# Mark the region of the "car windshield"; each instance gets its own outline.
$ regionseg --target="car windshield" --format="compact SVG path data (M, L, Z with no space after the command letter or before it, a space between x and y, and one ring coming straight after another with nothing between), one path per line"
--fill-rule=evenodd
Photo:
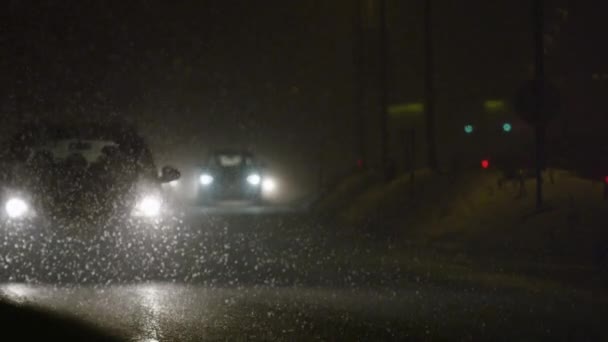
M223 167L226 167L239 166L243 164L243 159L241 155L218 155L216 159L219 161L219 165Z
M0 21L0 114L0 322L0 340L52 340L199 341L203 340L320 341L497 340L520 341L607 341L608 255L608 49L604 42L608 32L608 1L530 0L425 0L243 1L79 0L51 1L5 0Z

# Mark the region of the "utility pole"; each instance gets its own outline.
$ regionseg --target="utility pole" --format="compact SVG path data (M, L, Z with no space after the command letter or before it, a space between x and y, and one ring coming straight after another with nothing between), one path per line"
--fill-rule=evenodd
M380 114L380 131L381 145L380 147L381 167L383 175L387 175L389 162L388 157L388 145L389 141L388 120L388 105L387 64L387 34L386 11L386 0L379 0L379 15L380 19L379 28L379 80L380 92L379 96Z
M543 35L544 11L544 0L534 0L532 11L535 49L534 47L535 77L536 84L535 95L536 99L535 104L536 123L535 128L535 162L536 184L536 206L537 210L541 210L543 203L543 190L542 186L543 181L542 172L544 168L544 151L545 129L545 123L544 116L545 112L543 94L544 96L545 82L544 57L544 39Z
M425 19L425 25L424 29L425 33L425 107L427 150L427 159L428 165L431 169L436 171L438 168L436 145L436 124L434 108L435 99L434 86L434 59L432 29L432 0L426 0L424 12Z
M430 0L426 0L424 8L424 52L426 60L425 69L425 101L424 106L426 118L426 132L427 154L427 161L430 168L436 171L438 167L437 160L437 144L435 134L435 87L434 76L435 72L434 65L432 20L433 8L433 2Z
M357 163L360 163L359 167L365 167L367 162L365 113L364 106L365 82L363 68L364 63L363 58L364 45L365 41L363 36L362 17L363 17L361 0L354 0L355 7L353 29L353 51L355 74L354 108L356 121L355 134L356 144L355 142L356 155L358 159Z

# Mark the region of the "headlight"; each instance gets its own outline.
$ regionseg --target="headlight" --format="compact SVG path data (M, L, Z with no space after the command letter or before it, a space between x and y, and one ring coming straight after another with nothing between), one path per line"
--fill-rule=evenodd
M256 174L250 174L246 179L249 184L256 186L260 184L261 180L261 179L260 175Z
M137 204L135 210L135 215L137 216L154 217L159 215L160 213L162 202L158 196L149 195L142 198Z
M270 178L265 178L262 182L262 191L266 194L271 194L275 192L276 188L276 183L274 179Z
M29 208L27 203L23 199L19 198L11 198L6 202L5 206L5 210L8 216L13 219L20 218L24 216L27 212Z
M200 183L203 185L210 185L213 181L214 180L212 176L208 174L202 174L199 178Z
M179 185L179 181L177 180L172 180L174 181L170 181L169 184L168 182L169 186L173 187L177 187Z

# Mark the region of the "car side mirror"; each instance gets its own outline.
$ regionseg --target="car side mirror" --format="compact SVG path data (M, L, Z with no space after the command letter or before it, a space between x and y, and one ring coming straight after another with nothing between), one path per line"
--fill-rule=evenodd
M181 177L181 173L176 169L174 167L168 166L164 166L162 169L161 174L159 178L162 183L167 183L172 181L177 180Z

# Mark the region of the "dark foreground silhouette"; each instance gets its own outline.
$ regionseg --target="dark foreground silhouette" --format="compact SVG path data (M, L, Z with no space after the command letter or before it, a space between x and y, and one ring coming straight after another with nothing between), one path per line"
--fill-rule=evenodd
M29 306L10 303L0 300L0 322L2 322L2 331L0 336L0 340L7 341L118 341L122 341L117 337L113 336L94 327L70 317L53 313L42 309Z

